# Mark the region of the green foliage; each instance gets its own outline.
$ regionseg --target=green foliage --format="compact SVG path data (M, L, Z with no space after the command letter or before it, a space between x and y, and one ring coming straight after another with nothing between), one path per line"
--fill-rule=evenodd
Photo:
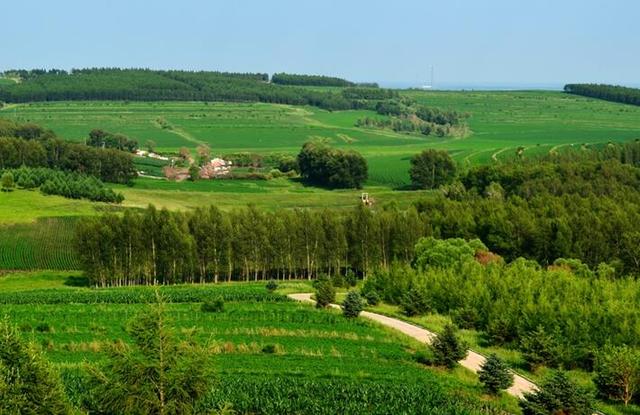
M513 385L513 374L505 362L501 360L496 354L490 354L482 365L480 370L478 373L480 382L483 383L484 387L492 394L496 395L502 390L507 389Z
M327 279L323 279L317 281L315 285L315 292L316 308L326 308L331 304L335 302L336 290L331 281Z
M368 305L373 306L377 306L380 302L380 298L379 294L375 291L369 291L364 294L364 297Z
M131 154L113 149L92 147L82 144L68 142L56 138L52 133L39 131L38 135L22 134L25 126L5 120L0 120L0 138L0 170L22 167L46 167L52 169L69 171L94 176L106 182L123 183L130 183L137 175Z
M188 171L189 173L189 180L193 182L194 181L198 180L200 177L200 168L195 164L194 164L190 166Z
M128 152L135 152L138 148L138 144L136 140L132 140L122 134L115 134L104 131L100 129L94 129L89 134L89 138L86 143L87 145L102 148L111 148Z
M219 313L224 311L224 301L222 297L218 296L218 297L210 301L204 302L201 307L201 311L204 312L215 313Z
M426 269L430 267L445 268L460 264L474 259L477 252L487 250L486 246L478 239L474 239L469 241L459 238L454 238L442 240L431 237L419 239L415 247L415 258L414 265L421 269Z
M366 160L358 153L352 150L348 151L333 149L322 143L312 142L308 142L303 147L297 158L301 176L310 183L331 188L361 188L368 177L368 169Z
M444 331L437 336L436 337L429 346L433 353L434 357L434 364L446 367L450 369L454 368L458 363L458 362L466 357L468 353L466 343L457 336L455 329L453 325L449 324L445 326Z
M316 86L323 86L327 87L331 86L336 87L342 87L353 86L355 84L344 79L334 77L314 75L302 75L296 74L274 73L270 81L276 84L287 85Z
M404 294L400 303L400 308L405 315L410 317L424 314L430 311L431 307L429 303L428 295L423 287L411 286L408 291Z
M531 394L525 394L524 398L520 403L524 415L540 415L555 414L578 415L592 415L593 411L592 407L593 403L591 395L588 391L578 387L569 380L564 372L559 371L555 373L542 384L540 390Z
M206 353L194 344L185 345L178 343L166 320L164 304L158 293L158 303L145 312L137 316L129 323L128 332L133 339L134 348L124 347L115 345L109 353L109 361L98 368L88 366L91 376L91 394L97 411L105 413L188 414L193 413L196 402L207 392L211 382Z
M601 99L633 105L640 105L640 89L620 86L601 84L566 84L563 90L568 93Z
M546 332L543 326L540 325L534 330L524 335L521 340L521 348L525 360L532 370L536 370L540 365L545 365L551 367L557 367L560 361L560 349L556 339L560 337L558 334L552 335Z
M272 279L268 281L266 285L266 289L270 292L274 292L278 287L278 283L276 282L277 281Z
M12 173L10 172L4 172L0 178L0 184L3 192L10 192L14 190L15 184L14 177Z
M25 414L68 414L72 412L65 396L59 377L42 355L32 344L25 343L20 337L17 330L5 316L0 322L0 413Z
M349 291L342 304L343 313L345 317L350 318L357 318L364 308L364 301L360 295L357 291Z
M115 192L111 189L105 186L101 180L93 176L87 176L82 174L62 171L45 168L30 168L23 166L18 169L7 170L5 174L10 174L14 176L18 185L23 188L28 189L40 187L41 192L46 195L58 195L72 199L86 199L94 201L113 203L121 203L124 199L123 194Z
M409 173L412 183L415 187L423 189L434 189L444 185L449 184L454 180L457 168L455 163L447 151L428 149L419 154L415 155L411 160L411 167Z
M596 361L594 382L598 391L598 395L604 399L623 402L626 407L640 391L640 351L625 345L616 347L610 346L605 347L598 355Z

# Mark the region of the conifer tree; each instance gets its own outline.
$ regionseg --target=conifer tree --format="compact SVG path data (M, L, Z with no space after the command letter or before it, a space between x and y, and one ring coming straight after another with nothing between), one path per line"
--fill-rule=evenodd
M454 368L460 360L464 359L467 355L467 347L465 343L456 336L454 325L448 324L442 333L435 338L430 346L434 355L434 361L437 365L444 366L450 369Z
M513 375L506 364L495 354L491 354L486 360L478 373L479 375L479 380L483 383L485 387L491 394L496 395L502 390L509 388L513 383Z

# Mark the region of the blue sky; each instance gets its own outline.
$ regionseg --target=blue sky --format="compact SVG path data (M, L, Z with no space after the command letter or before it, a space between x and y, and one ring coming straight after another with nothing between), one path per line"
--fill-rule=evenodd
M390 0L328 0L309 2L301 0L236 0L230 1L170 0L59 0L55 1L9 1L1 5L0 71L11 68L54 67L61 68L107 66L221 70L225 71L315 73L336 75L360 81L407 82L420 84L427 80L430 65L435 65L436 83L483 84L557 84L574 81L638 84L640 71L640 1L634 0L476 0Z

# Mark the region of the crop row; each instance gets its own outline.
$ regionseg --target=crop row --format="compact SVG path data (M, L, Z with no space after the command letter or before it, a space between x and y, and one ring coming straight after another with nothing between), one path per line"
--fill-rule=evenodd
M89 304L111 303L118 304L130 304L153 303L156 298L156 287L166 302L175 303L194 303L206 301L219 296L225 301L281 302L289 299L285 296L270 293L263 287L256 286L252 290L252 287L198 286L166 286L160 287L141 286L137 287L128 287L104 289L47 289L16 292L10 292L0 293L0 304Z
M0 270L33 270L42 269L65 270L79 269L79 261L72 246L73 242L76 218L70 217L63 218L45 218L32 223L8 225L0 226Z

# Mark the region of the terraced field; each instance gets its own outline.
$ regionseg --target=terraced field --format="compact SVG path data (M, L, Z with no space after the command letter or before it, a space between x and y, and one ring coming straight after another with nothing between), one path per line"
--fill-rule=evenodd
M262 284L234 284L202 287L173 287L162 289L171 303L167 304L168 316L180 337L189 336L206 347L216 374L216 383L203 404L208 408L215 408L226 402L232 403L234 409L243 413L259 410L263 413L362 413L363 406L373 413L497 413L499 409L513 411L516 407L515 401L507 396L497 400L483 396L480 385L471 373L458 369L452 373L424 367L415 362L413 355L422 346L370 322L346 319L337 311L318 310L311 306L292 302L282 295L268 294ZM126 321L145 309L137 289L125 288L96 291L86 288L62 288L32 292L21 290L15 280L22 278L34 278L36 286L44 282L33 275L0 277L0 292L5 285L9 290L0 295L3 311L27 335L43 346L46 356L62 369L68 391L75 402L81 400L83 392L78 386L84 362L95 363L104 358L109 345L118 339L129 340L124 328ZM199 304L205 297L220 295L226 299L224 313L203 313ZM105 300L97 304L89 297L99 295ZM50 274L45 283L50 286L55 278ZM122 304L122 298L134 299L134 303ZM48 301L35 301L36 296L47 297ZM297 284L284 289L300 289ZM53 305L57 298L66 300ZM184 300L193 294L192 300Z

